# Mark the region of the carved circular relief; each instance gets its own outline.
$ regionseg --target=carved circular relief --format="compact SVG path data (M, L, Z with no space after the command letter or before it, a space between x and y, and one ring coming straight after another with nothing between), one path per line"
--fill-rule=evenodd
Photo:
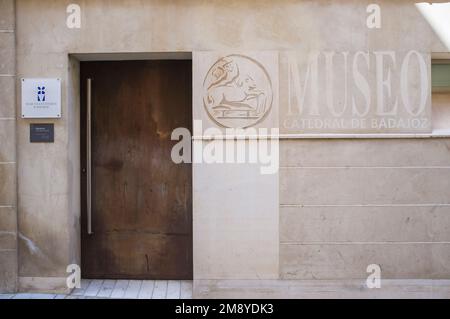
M271 109L273 97L271 81L267 72L261 64L255 60L249 57L241 55L229 55L216 61L209 70L204 80L203 86L204 90L203 98L204 106L210 117L221 126L233 128L243 128L252 126L264 119Z

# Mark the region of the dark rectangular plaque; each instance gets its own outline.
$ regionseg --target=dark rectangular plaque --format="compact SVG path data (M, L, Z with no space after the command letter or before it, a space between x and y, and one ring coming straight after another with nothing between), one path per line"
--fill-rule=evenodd
M54 141L54 124L30 124L30 142L33 143L53 143Z

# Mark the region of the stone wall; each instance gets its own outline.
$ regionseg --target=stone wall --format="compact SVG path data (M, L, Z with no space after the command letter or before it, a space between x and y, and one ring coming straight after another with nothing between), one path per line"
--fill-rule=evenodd
M367 279L366 267L371 264L380 265L383 279L445 279L450 277L450 139L385 139L321 140L289 140L281 143L280 200L280 273L282 279Z
M15 75L16 71L15 64L15 0L1 0L0 3L0 292L12 292L16 290L17 284L17 225L16 192L16 141L15 136L16 132L15 109Z
M227 175L223 165L194 167L194 281L204 280L207 286L216 280L250 279L246 283L278 277L285 279L326 278L362 278L368 263L380 263L389 278L442 278L448 274L447 232L448 176L448 141L431 139L307 140L291 136L292 140L281 140L281 169L278 175L262 178L253 167L245 165L231 167ZM17 74L21 77L58 77L62 79L62 119L49 121L55 123L55 144L29 144L29 119L17 119L18 168L18 209L20 236L20 283L23 290L64 288L66 265L79 261L79 112L78 67L71 54L86 54L121 53L188 52L214 51L221 54L268 51L278 52L295 51L299 64L310 51L363 51L392 50L396 52L418 51L428 60L433 52L448 53L449 49L411 1L379 1L382 11L382 29L366 29L366 7L372 1L305 1L283 0L277 2L228 0L210 2L196 1L80 0L82 22L81 29L67 29L66 1L17 0ZM265 240L279 236L280 240L264 254ZM280 97L280 119L286 107L286 94ZM194 70L210 67L201 60L193 64ZM286 64L280 61L280 71L286 81ZM289 91L280 78L280 92ZM203 112L203 105L193 105L195 111ZM281 227L273 227L279 213ZM259 209L264 210L264 224L260 220ZM6 195L13 197L14 192L6 191Z

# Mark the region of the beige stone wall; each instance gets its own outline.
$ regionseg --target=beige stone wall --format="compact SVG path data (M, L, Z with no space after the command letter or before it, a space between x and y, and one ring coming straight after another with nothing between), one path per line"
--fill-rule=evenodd
M448 139L392 139L374 140L357 139L353 140L293 140L283 142L281 146L280 213L280 272L283 279L367 279L366 267L371 264L380 264L383 278L396 279L445 279L450 277L450 187L450 143Z
M345 50L334 48L326 48L315 50L280 51L280 110L280 131L284 134L365 133L407 133L432 132L430 79L431 75L431 54L425 50L419 48L407 50L397 46L383 49L380 46L363 50L354 45Z
M16 157L15 84L15 75L16 71L15 58L15 6L13 0L1 0L0 3L0 292L12 292L16 290L17 282L17 220L16 197Z
M62 79L62 119L33 119L29 120L19 119L17 132L19 169L18 174L18 226L20 231L19 246L19 290L53 290L64 291L66 287L66 266L73 263L79 264L79 217L80 213L79 162L79 88L78 63L67 56L53 57L38 56L37 60L18 58L18 77L56 77ZM55 131L55 143L29 143L29 127L30 123L54 123ZM20 97L16 102L20 110Z
M278 187L279 173L264 175L260 173L261 165L257 163L238 164L234 163L205 163L204 161L193 165L193 189L194 279L198 280L219 279L274 279L279 277ZM252 128L269 128L278 127L278 52L239 52L234 55L224 52L193 52L193 120L202 122L202 130L194 133L194 141L193 154L194 158L203 157L204 150L197 150L197 146L207 147L224 145L224 149L233 148L237 154L238 145L234 138L225 142L210 140L211 135L227 134L224 125L228 127L242 127L248 124L247 120L232 118L220 123L221 118L215 118L206 111L203 103L205 95L204 80L214 63L227 55L241 74L249 73L253 80L264 83L263 79L258 79L257 66L251 62L245 64L239 58L243 56L260 61L264 66L271 88L266 90L266 94L273 96L268 98L271 102L265 105L267 111ZM240 140L241 145L247 148L245 156L248 160L249 141ZM212 92L213 98L218 96Z
M68 56L74 53L122 53L214 51L221 52L265 51L306 53L316 50L355 51L392 50L399 52L416 50L429 58L430 53L449 51L411 1L379 1L382 9L382 29L366 30L366 5L372 1L276 1L227 0L210 2L200 1L146 1L130 0L78 1L82 10L82 29L69 29L65 26L67 1L17 0L17 77L58 77L62 79L62 119L49 121L55 123L55 143L37 145L28 143L30 120L18 119L17 124L18 168L18 209L20 236L19 272L21 289L64 288L66 264L79 261L79 165L77 61ZM448 174L446 158L447 140L393 140L302 140L282 141L281 161L283 166L299 166L295 168L282 167L277 178L257 178L252 169L243 165L240 170L233 167L228 174L210 167L194 171L194 219L196 242L194 249L195 276L204 279L241 279L272 278L274 265L280 261L280 278L362 278L367 262L381 263L388 277L440 278L447 275L447 244L430 242L445 241L446 207L435 208L423 204L448 204ZM274 256L277 247L270 246L269 262L256 262L265 258L260 242L279 234L270 221L280 213L280 255ZM264 208L265 223L259 224L257 211ZM219 195L227 184L233 199ZM280 113L283 109L286 96L280 96ZM215 247L227 248L225 258ZM234 184L234 177L242 177L242 184ZM279 196L281 206L273 207L264 203L278 203ZM280 78L280 92L287 91ZM396 225L406 231L396 233ZM249 253L255 248L256 259ZM252 197L245 196L250 188ZM311 234L310 228L320 229ZM388 206L362 206L367 204ZM357 205L348 208L340 205ZM258 225L268 226L259 230Z

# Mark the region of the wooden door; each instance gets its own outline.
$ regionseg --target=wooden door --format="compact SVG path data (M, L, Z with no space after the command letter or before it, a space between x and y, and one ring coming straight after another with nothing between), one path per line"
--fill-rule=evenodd
M171 140L172 130L178 127L191 129L192 117L191 94L192 90L191 73L191 60L154 60L146 61L81 62L81 197L82 201L81 234L82 276L86 278L139 279L192 279L192 172L190 164L174 164L171 159L171 148L177 142ZM93 234L87 234L86 171L87 167L86 152L86 116L87 78L91 78L91 116L92 228Z

